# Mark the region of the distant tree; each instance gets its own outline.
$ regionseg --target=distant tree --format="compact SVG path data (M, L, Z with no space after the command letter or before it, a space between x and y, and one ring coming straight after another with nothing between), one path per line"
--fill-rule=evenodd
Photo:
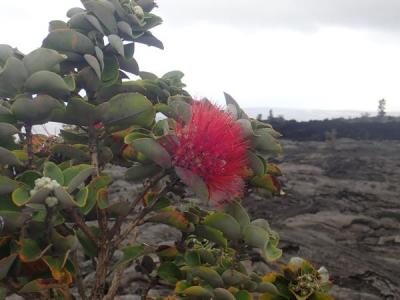
M270 121L274 119L273 111L274 110L270 109L269 112L268 120Z
M378 117L382 118L385 117L386 113L386 101L385 99L381 99L380 101L379 99L378 110Z

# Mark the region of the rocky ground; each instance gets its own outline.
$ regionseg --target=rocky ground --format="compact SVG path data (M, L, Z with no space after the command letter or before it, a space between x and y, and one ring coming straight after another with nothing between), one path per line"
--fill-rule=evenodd
M253 217L263 217L270 220L272 227L280 233L286 258L293 256L301 256L319 265L325 265L330 272L335 286L332 293L337 300L363 300L400 299L400 142L359 141L344 139L329 144L321 142L305 142L283 141L285 153L278 163L285 175L284 180L287 196L281 198L265 199L258 197L246 199L245 204L249 209Z

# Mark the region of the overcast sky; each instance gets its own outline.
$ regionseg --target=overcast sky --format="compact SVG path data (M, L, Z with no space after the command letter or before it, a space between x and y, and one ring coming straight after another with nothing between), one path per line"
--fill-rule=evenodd
M223 91L227 91L235 97L243 107L284 107L289 108L357 110L375 110L379 99L386 97L389 111L400 111L400 0L158 0L159 8L155 12L163 17L165 23L153 31L165 44L165 51L144 46L138 47L136 55L142 70L151 71L161 75L169 70L180 69L186 74L185 81L191 94L199 98L204 96L223 104ZM48 21L54 19L65 19L65 13L68 8L81 5L79 0L0 0L0 42L16 46L25 53L40 45L47 32Z

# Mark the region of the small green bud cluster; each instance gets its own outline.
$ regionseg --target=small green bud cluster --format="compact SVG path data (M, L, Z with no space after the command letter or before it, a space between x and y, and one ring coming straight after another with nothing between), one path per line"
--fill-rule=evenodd
M296 293L296 294L301 296L303 297L307 296L311 294L315 291L319 289L319 282L318 278L314 274L308 273L298 276L295 281L290 284L290 289Z

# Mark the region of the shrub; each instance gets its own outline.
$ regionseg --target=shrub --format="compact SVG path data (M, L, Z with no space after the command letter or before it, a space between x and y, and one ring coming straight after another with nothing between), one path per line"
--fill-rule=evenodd
M325 293L326 273L317 272L306 262L289 263L282 274L268 275L264 278L248 271L242 262L257 254L265 261L273 262L281 257L278 234L272 230L266 220L251 220L239 200L254 186L280 195L279 169L267 159L280 153L279 134L268 124L249 118L230 95L225 94L228 112L205 100L193 100L182 82L183 73L174 70L160 77L148 72L141 72L133 56L136 42L163 49L162 43L149 30L161 23L161 18L151 12L156 4L151 0L82 0L83 8L72 8L67 12L68 22L50 21L49 32L41 47L25 55L8 45L0 45L0 265L1 297L14 293L30 298L70 299L74 296L84 299L112 299L117 295L126 267L133 265L148 278L148 286L143 289L143 299L152 287L160 283L173 284L172 297L207 299L250 299L254 294L266 299L330 299ZM142 231L146 223L162 223L178 229L182 237L173 245L148 245L132 242L131 233L135 230ZM107 173L106 164L126 166L125 180L140 185L140 191L127 201L112 199L109 194L113 180ZM58 136L34 134L31 127L57 121L65 125ZM94 276L92 285L82 281L83 261L92 261ZM202 204L181 204L188 188L201 200ZM140 80L130 80L127 73L140 76Z

